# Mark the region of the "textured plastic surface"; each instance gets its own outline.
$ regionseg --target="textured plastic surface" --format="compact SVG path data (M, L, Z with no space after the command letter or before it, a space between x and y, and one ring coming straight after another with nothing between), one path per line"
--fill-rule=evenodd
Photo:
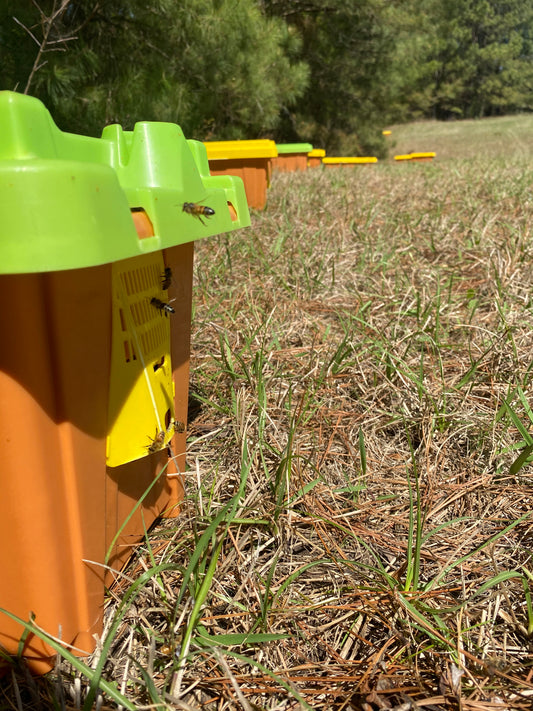
M216 142L204 142L206 148L208 161L215 160L220 160L266 158L272 158L277 156L278 152L274 141L267 139L259 139L255 140L222 141Z
M277 143L276 148L279 156L280 155L295 153L308 153L313 150L312 144L308 143L301 143L281 144Z
M132 548L157 516L174 512L183 495L182 477L185 467L194 240L250 224L242 180L231 176L211 177L204 144L186 140L178 126L162 123L139 123L131 133L116 126L107 127L100 139L61 133L42 104L33 98L8 92L0 92L0 207L3 219L0 240L0 330L2 341L0 352L0 565L0 606L26 621L34 612L36 624L83 655L95 649L94 635L102 633L104 584L112 584L113 574L103 563L120 570ZM53 651L31 634L25 641L23 655L34 672L46 672L53 663ZM0 648L16 655L23 627L0 612ZM171 441L173 456L166 449Z
M186 140L179 126L174 124L150 122L136 124L132 132L124 131L119 125L106 126L100 139L62 132L54 123L48 111L38 99L7 91L0 92L0 209L2 216L2 235L0 241L0 273L42 272L94 266L164 249L176 245L249 225L249 217L243 185L238 178L222 182L210 176L205 149L200 142ZM129 208L143 209L153 227L153 235L140 240ZM184 202L211 207L215 212L208 220L183 211Z
M318 167L322 165L322 159L326 156L326 151L323 149L314 149L307 154L307 164L309 168L313 168Z
M262 209L266 206L268 188L270 184L272 169L272 161L277 155L276 145L273 140L265 139L252 140L209 142L205 143L210 172L214 176L220 177L228 175L235 175L240 177L243 181L249 208Z
M243 180L248 206L261 210L265 207L267 199L267 190L270 185L272 169L272 162L277 155L276 145L273 141L266 139L257 140L206 142L205 144L211 175L220 178L224 176L238 176Z
M308 158L318 158L322 159L326 155L326 151L323 149L312 149L308 154Z
M0 606L26 621L33 612L38 625L83 655L94 651L94 634L102 634L104 584L111 585L114 575L103 567L108 551L110 567L120 569L131 553L131 549L156 517L175 506L184 495L179 472L185 472L185 432L175 432L172 445L177 459L169 461L165 448L120 466L106 466L112 342L112 264L88 268L45 273L0 276L0 298L11 306L0 310L0 330L9 336L0 352L0 469L2 492L0 499L0 564L2 571ZM166 265L171 265L175 281L168 293L176 305L170 345L174 398L171 406L177 419L186 423L187 409L193 242L168 249L162 254ZM53 651L36 637L28 636L22 653L34 673L46 672L53 664ZM0 613L0 647L15 655L24 628ZM149 425L139 433L135 428L125 438L144 446L152 432ZM131 268L142 267L145 255L128 260ZM133 421L133 411L121 408ZM144 413L137 413L142 424Z
M133 259L112 264L112 299L113 303L111 369L109 401L109 430L107 440L107 465L114 467L144 457L151 451L161 449L168 444L174 433L175 412L174 414L170 345L170 320L169 313L151 303L155 298L160 305L167 304L168 298L163 282L166 267L160 251Z
M278 157L273 160L273 169L282 172L305 171L308 166L307 154L314 149L310 143L299 143L297 144L275 144L278 152Z

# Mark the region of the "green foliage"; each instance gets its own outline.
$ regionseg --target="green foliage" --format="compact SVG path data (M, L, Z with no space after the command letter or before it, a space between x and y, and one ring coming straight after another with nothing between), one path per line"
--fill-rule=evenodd
M187 136L202 139L240 139L269 135L281 142L308 141L332 154L386 154L382 128L390 123L424 117L445 118L474 118L533 109L530 88L533 83L533 0L327 0L166 0L108 0L104 3L93 0L0 0L0 89L14 89L36 95L45 102L62 130L99 135L104 124L118 122L129 130L137 120L172 121L181 125Z
M392 61L394 69L390 74L389 83L390 97L389 112L393 117L395 122L426 116L432 111L435 63L431 55L431 47L435 44L437 36L432 15L427 12L427 0L412 0L406 3L390 3L387 14L387 20L394 33L394 44Z
M303 3L271 0L264 3L268 12L282 17L303 37L302 58L309 65L311 77L307 90L292 109L286 111L282 128L285 134L292 132L291 140L307 140L331 153L341 153L349 155L384 154L384 146L381 131L387 120L389 93L390 58L394 43L390 25L386 21L386 4L380 0L331 0L327 4L317 1Z
M532 109L530 89L533 78L532 56L533 52L533 4L532 0L436 0L413 0L401 7L392 8L389 17L397 29L396 61L398 68L395 83L395 103L404 118L432 115L437 118L474 118Z
M291 60L291 53L297 42L282 21L264 16L253 0L185 0L179 3L155 0L148 4L139 0L119 0L97 3L92 0L73 0L54 25L51 37L60 44L47 45L42 56L45 63L35 73L29 92L44 100L63 130L99 134L105 123L118 122L130 129L137 120L161 120L179 123L188 136L202 138L241 138L259 135L277 124L280 103L292 100L304 90L308 72L302 62ZM3 44L1 88L24 90L45 31L36 8L30 0L20 3L7 0L0 26L1 36L7 38ZM50 17L56 5L50 1L40 3L45 15Z
M436 73L435 106L437 116L456 115L467 117L476 117L532 107L532 102L528 95L533 75L531 60L533 46L530 35L533 18L533 2L529 0L508 0L503 3L496 0L472 0L466 3L458 3L453 0L438 3L437 19L440 30L440 40L437 45L436 59L439 65Z

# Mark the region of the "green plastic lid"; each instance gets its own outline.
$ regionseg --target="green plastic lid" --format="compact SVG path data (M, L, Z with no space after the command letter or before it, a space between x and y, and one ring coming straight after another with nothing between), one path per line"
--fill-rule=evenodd
M308 143L295 143L291 144L275 144L279 155L285 154L300 153L304 153L306 154L313 150L312 144Z
M130 133L116 125L106 126L100 139L61 132L45 107L38 99L4 90L0 94L0 210L3 222L0 240L0 273L42 272L94 266L160 250L204 237L249 226L250 218L242 179L232 176L210 176L205 147L200 142L187 140L177 124L150 122L137 123ZM131 210L144 210L153 226L153 235L142 238L138 236ZM212 208L202 216L191 205Z

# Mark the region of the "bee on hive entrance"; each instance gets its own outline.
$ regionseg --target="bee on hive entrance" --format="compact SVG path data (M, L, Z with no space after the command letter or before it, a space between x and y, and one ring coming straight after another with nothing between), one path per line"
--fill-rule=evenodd
M172 281L172 271L170 267L166 267L163 274L161 278L161 289L164 290L168 290L169 287Z
M150 301L151 305L152 305L166 315L167 317L168 313L175 313L175 309L169 304L160 300L154 296Z
M205 225L205 223L202 218L203 217L209 218L215 214L214 209L210 207L191 202L183 202L183 212L185 212L196 217Z
M178 433L183 433L185 430L185 425L182 421L175 420L171 423L171 427L173 427L174 431Z
M151 441L150 445L146 446L149 453L153 453L159 451L163 447L166 434L164 431L160 431L156 432L156 436L154 439L148 438L152 440Z

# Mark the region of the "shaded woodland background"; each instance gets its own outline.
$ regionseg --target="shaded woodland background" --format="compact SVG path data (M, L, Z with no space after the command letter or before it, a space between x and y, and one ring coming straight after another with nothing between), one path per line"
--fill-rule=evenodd
M308 141L333 153L384 155L385 147L380 131L385 125L423 118L451 119L476 118L528 111L533 108L533 0L150 0L0 0L0 88L33 94L44 101L62 130L99 136L104 125L117 122L129 130L137 120L159 120L179 123L188 137L204 140L270 137L280 142Z

